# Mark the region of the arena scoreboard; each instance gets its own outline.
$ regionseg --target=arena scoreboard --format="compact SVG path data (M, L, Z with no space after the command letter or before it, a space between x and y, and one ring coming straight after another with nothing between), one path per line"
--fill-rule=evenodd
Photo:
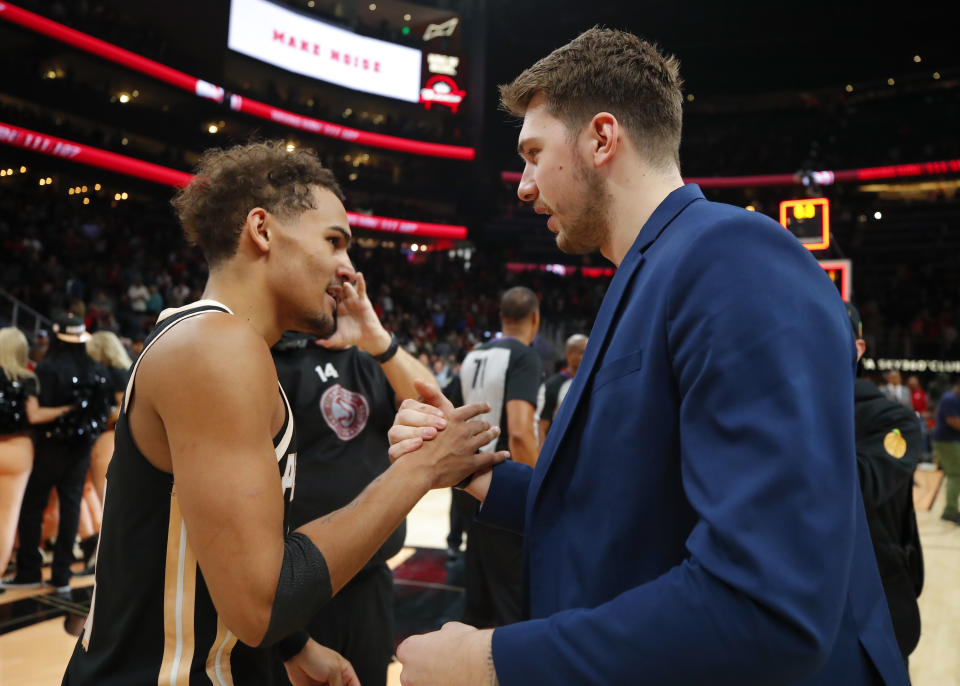
M836 260L818 260L818 262L839 290L843 301L849 302L851 297L852 269L851 261L847 259L840 259Z
M799 241L809 250L814 251L827 249L830 245L830 231L829 200L825 198L807 198L796 200L785 200L780 203L780 224L796 236Z

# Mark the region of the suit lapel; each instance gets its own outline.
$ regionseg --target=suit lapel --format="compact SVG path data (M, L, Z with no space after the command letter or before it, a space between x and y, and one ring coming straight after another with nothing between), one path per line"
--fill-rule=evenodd
M617 271L606 293L594 324L589 335L589 340L583 358L566 396L561 404L538 459L531 486L533 495L537 492L567 431L574 413L579 404L585 387L589 385L600 353L603 349L616 313L627 286L643 259L641 252L631 250L627 258ZM532 500L528 498L528 504L532 504Z
M527 523L531 522L531 513L546 475L577 411L584 391L589 385L616 319L624 294L644 261L644 252L692 201L705 198L697 185L689 184L674 191L658 207L646 223L618 269L605 295L590 334L584 357L566 396L561 404L538 459L527 500Z

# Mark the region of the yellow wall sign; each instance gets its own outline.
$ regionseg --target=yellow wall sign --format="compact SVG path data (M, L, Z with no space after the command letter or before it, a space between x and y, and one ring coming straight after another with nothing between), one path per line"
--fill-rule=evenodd
M807 249L813 251L827 249L830 245L829 199L825 198L809 198L794 200L785 200L780 203L780 224L793 233Z

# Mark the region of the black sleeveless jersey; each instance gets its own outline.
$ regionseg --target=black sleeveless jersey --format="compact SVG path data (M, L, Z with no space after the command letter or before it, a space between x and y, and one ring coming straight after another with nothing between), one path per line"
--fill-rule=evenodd
M114 456L109 466L94 592L87 620L64 677L63 685L136 686L217 686L270 684L279 670L272 650L251 648L239 642L217 614L193 552L179 508L174 477L155 468L138 449L131 436L127 411L133 396L137 367L154 343L180 321L211 312L231 312L219 302L206 300L162 312L131 372L116 427ZM292 497L296 464L293 416L282 386L279 390L285 406L285 422L273 443L283 483L286 510Z

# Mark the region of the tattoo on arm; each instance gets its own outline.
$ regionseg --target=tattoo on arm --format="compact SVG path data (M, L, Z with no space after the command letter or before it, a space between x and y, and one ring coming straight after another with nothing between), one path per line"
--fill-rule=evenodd
M499 684L496 673L492 653L492 643L490 649L487 656L487 663L489 679L489 686L499 686Z

